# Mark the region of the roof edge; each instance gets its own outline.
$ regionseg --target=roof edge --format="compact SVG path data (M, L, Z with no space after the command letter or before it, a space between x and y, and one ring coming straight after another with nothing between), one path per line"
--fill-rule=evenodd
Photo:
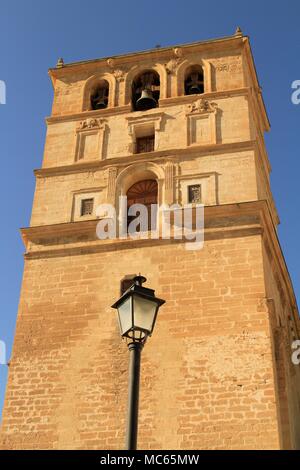
M169 51L175 48L183 48L181 49L189 48L194 46L211 44L234 41L249 37L245 35L235 33L234 35L200 41L190 42L192 43L177 44L164 47L155 48L121 54L103 57L102 58L92 59L67 63L64 63L64 65L59 67L52 67L48 69L50 74L57 71L64 70L68 68L105 61L109 59L126 58L133 57L137 55L158 53L165 52Z

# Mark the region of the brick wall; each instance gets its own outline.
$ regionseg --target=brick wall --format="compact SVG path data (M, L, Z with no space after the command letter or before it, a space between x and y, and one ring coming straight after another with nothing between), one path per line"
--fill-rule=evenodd
M119 280L126 274L142 271L148 278L148 282L167 303L160 311L155 332L143 350L139 448L159 449L278 448L279 444L268 314L264 300L265 294L260 236L207 241L203 250L187 252L182 244L157 245L141 248L131 248L123 251L27 260L25 270L17 328L3 418L2 448L76 448L117 449L123 447L127 397L128 352L119 335L115 313L110 307L119 294Z

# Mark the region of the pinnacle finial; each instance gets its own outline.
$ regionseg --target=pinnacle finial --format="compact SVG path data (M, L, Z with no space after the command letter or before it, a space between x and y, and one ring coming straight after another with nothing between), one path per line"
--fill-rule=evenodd
M239 26L236 28L235 35L238 36L244 35L243 34L241 28Z
M64 66L64 62L63 58L59 58L56 65L57 68L60 68Z

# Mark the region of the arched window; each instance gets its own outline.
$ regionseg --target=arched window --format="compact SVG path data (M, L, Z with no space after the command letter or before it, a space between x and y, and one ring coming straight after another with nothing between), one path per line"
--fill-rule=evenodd
M108 105L109 89L109 85L107 81L105 80L101 80L100 82L95 85L94 86L91 91L90 96L90 109L93 110L105 109Z
M200 65L190 66L187 70L186 69L184 86L185 90L185 95L200 94L204 93L204 76L203 69Z
M152 179L146 179L138 182L134 184L128 189L127 194L127 210L134 204L142 204L146 207L148 216L147 222L149 231L151 228L156 229L157 209L152 208L152 214L151 213L151 205L157 205L158 197L158 185L156 180ZM135 216L128 216L127 222L129 227L130 222L136 218L139 214ZM141 231L140 225L137 229L138 232ZM151 221L151 214L153 219Z
M160 79L158 73L152 70L146 71L137 76L132 85L132 105L134 110L139 111L143 111L154 108L158 106L158 102L160 95Z

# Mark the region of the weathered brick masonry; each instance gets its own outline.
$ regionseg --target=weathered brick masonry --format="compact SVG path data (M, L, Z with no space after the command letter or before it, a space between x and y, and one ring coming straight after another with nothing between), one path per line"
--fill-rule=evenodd
M43 166L36 173L37 182L30 227L21 230L26 248L23 284L0 436L0 449L123 449L126 416L128 352L121 340L115 315L110 306L119 295L120 281L125 275L142 272L159 295L168 301L160 311L154 334L143 350L141 384L139 449L261 449L300 448L300 368L291 363L291 342L299 336L299 318L293 290L276 235L278 219L269 184L270 167L262 135L269 125L256 76L248 38L238 32L234 36L217 40L62 66L49 70L54 86L53 115L47 119L48 128ZM205 242L202 250L187 251L184 242L173 240L98 240L96 236L96 205L105 202L118 205L118 197L136 182L150 179L158 181L158 203L188 203L189 185L201 186L201 200L205 206ZM161 77L159 107L145 111L132 111L131 83L139 73L152 69ZM183 85L188 68L198 66L204 71L204 89L202 94L185 95ZM110 86L106 109L90 110L89 96L105 79ZM135 154L136 139L154 132L154 151ZM95 201L92 213L83 215L81 203L86 199Z

